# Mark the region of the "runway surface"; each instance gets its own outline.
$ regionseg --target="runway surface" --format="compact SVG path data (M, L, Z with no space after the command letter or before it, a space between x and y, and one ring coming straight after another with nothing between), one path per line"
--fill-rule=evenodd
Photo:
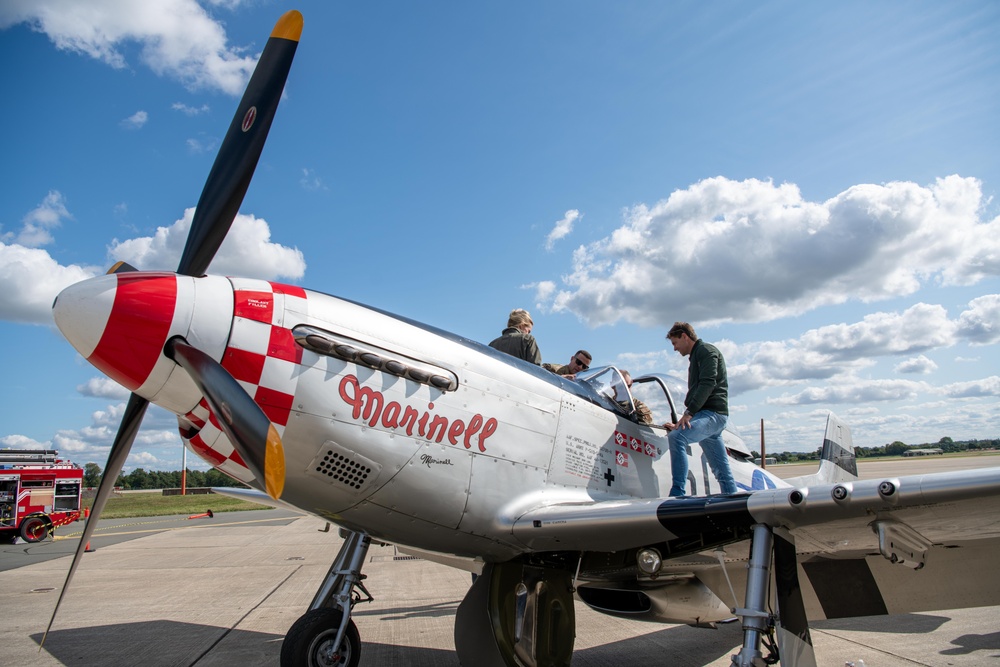
M284 632L305 610L341 544L335 528L325 533L322 520L279 510L216 514L215 518L192 520L180 516L101 523L95 551L85 556L42 651L38 646L66 575L82 524L61 530L55 542L0 547L0 658L0 665L211 666L276 665ZM376 601L356 606L354 617L364 643L361 664L372 667L459 665L454 652L453 624L455 611L470 584L468 573L400 555L392 546L372 547L365 565L366 583ZM867 667L958 666L1000 664L999 607L816 622L811 627L820 665L838 667L861 658ZM573 666L650 665L727 667L743 639L738 622L715 630L641 623L603 616L577 603L577 635ZM999 458L895 461L889 472L862 464L862 477L926 473L964 460L963 468L997 465ZM788 465L781 476L798 476L811 470Z

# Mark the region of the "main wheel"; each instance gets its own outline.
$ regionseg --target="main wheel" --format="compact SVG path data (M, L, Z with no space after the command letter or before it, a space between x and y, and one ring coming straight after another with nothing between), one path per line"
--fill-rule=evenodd
M37 516L30 516L23 520L20 527L20 534L23 540L30 543L38 542L44 539L48 533L48 523L43 517Z
M281 648L281 667L355 667L359 664L361 649L360 635L353 620L349 620L343 641L338 651L333 651L333 645L342 617L341 609L321 608L307 612L294 623L286 635Z

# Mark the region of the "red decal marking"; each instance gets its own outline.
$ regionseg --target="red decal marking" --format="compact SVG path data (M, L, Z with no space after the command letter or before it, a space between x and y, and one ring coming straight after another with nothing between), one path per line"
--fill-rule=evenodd
M257 111L255 106L252 106L246 113L242 122L242 132L246 132L250 130L254 123L256 117Z
M168 336L176 305L177 287L176 277L172 274L117 273L118 281L114 303L101 340L88 360L106 374L130 390L136 390L145 382L158 360Z
M269 324L272 322L274 306L273 293L244 290L235 290L234 295L235 302L234 309L234 316Z
M339 384L339 395L346 405L352 406L352 419L368 422L374 428L382 416L382 426L405 429L407 436L412 436L416 423L418 436L441 443L447 434L450 444L457 445L462 434L462 443L466 449L472 449L474 436L478 434L477 444L479 451L486 452L486 440L496 433L499 426L498 420L492 417L484 420L483 415L475 414L467 424L461 419L450 420L443 415L434 414L434 403L428 403L427 410L421 412L411 406L403 407L395 401L387 403L382 392L361 385L357 377L353 375L346 375Z

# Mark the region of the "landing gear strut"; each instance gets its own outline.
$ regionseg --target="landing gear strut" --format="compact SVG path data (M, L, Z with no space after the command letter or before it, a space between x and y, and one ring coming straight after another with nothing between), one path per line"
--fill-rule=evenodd
M766 607L770 576L770 567L773 536L770 527L762 524L756 524L754 528L747 578L745 602L745 607L734 611L741 617L744 634L743 646L740 652L732 657L732 667L762 667L767 664L760 650L761 638L771 630L772 621Z
M359 632L350 617L354 605L359 602L369 602L373 599L362 582L361 569L372 540L366 534L345 531L347 535L341 549L312 602L309 611L297 620L288 631L281 648L281 667L357 667L360 659L361 645Z
M742 619L744 639L741 651L732 657L732 667L763 667L777 662L780 656L782 667L817 667L797 571L797 562L794 538L787 530L762 524L754 525L746 587L745 608L734 610ZM771 571L772 554L778 613L776 617L768 612L767 604ZM763 641L770 653L765 657L760 650Z

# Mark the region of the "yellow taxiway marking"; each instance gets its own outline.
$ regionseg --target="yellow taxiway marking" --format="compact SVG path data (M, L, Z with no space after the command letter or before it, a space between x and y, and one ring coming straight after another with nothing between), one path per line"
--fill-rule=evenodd
M210 528L286 520L293 517L273 517L275 518L260 519L202 525L188 525L165 528L149 529L115 532L103 532L133 526L150 525L158 523L165 523L173 520L139 522L104 528L96 528L92 537L99 533L103 536L115 536L158 532L188 528ZM82 536L82 531L64 535L53 535L53 540L77 539Z

